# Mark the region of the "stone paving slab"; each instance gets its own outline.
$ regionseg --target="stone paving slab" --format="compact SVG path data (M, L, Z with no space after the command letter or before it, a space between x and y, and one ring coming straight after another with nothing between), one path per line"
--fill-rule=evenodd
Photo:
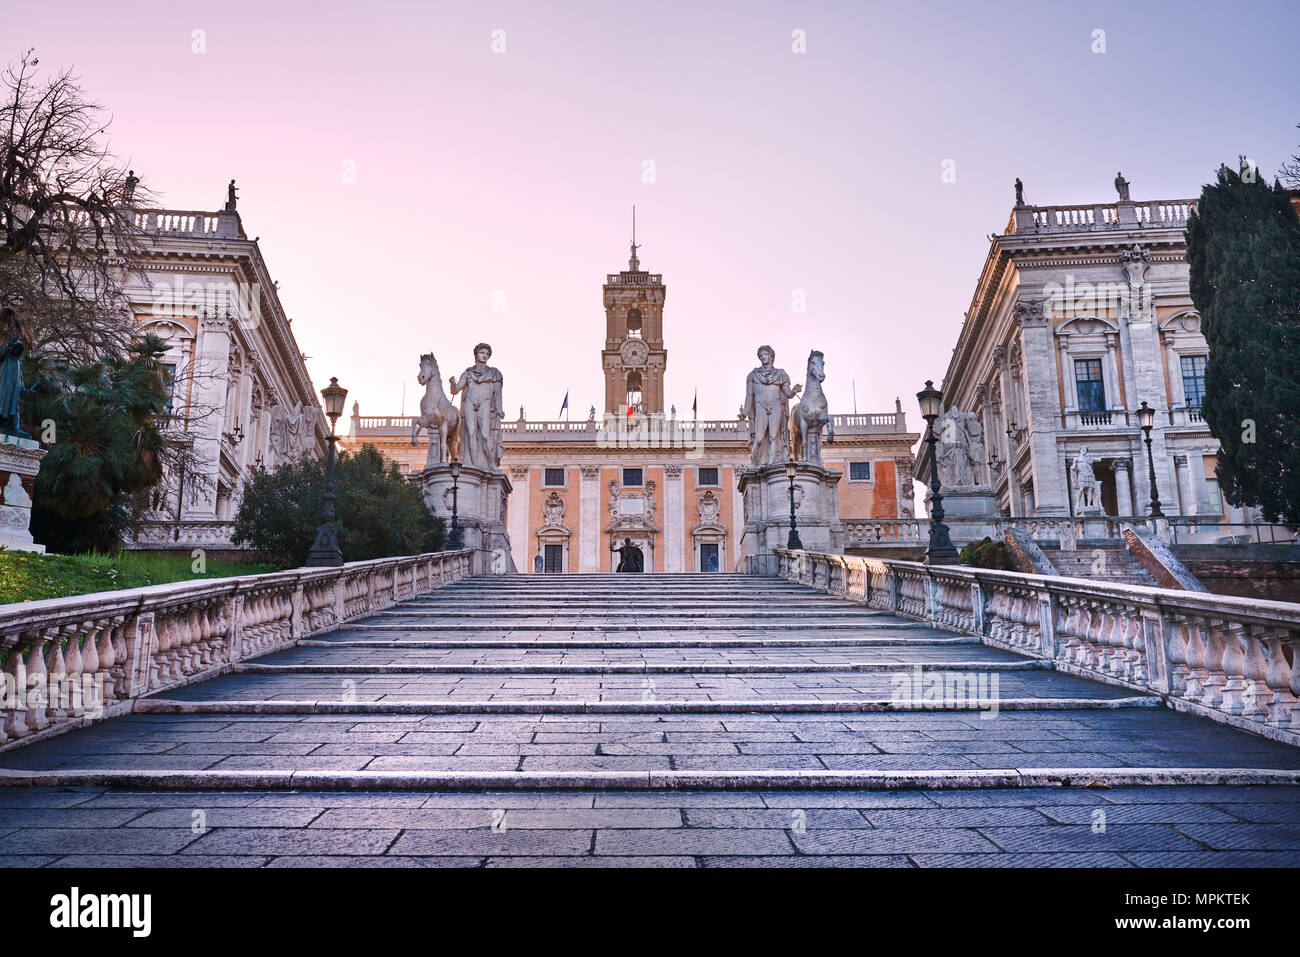
M1300 804L1294 787L1198 787L1177 801L1155 802L1149 798L1178 788L1114 789L1049 788L996 791L814 792L392 792L210 792L116 791L101 788L0 790L0 866L244 867L279 866L562 866L1141 867L1294 867L1300 864ZM1058 822L1052 811L1087 812L1104 808L1109 816L1104 834L1087 823ZM1255 824L1249 817L1263 808L1274 809L1283 824ZM1144 809L1160 808L1168 821L1139 823ZM204 811L206 832L194 833L195 810ZM1006 803L1011 797L1039 801L1038 808Z
M264 674L230 674L166 692L167 701L333 702L418 702L495 701L672 703L676 702L821 700L836 701L855 700L891 701L900 693L911 698L914 675L855 671L827 673L733 674L520 675L500 672L480 674L373 674L346 672L330 675L290 673ZM1047 671L975 672L962 668L949 696L953 702L982 701L991 694L1003 698L1064 698L1117 700L1133 696L1133 691Z
M753 717L736 714L679 716L601 715L598 720L549 720L560 716L431 716L404 721L367 721L349 715L209 716L130 715L111 721L114 743L107 749L97 726L0 754L0 768L20 770L122 769L139 770L564 770L959 770L1045 767L1300 768L1300 751L1162 708L1097 712L1085 729L1076 712L1034 712L983 719L978 712L959 715L928 712L877 716L796 714ZM1147 741L1184 735L1182 750L1149 751Z

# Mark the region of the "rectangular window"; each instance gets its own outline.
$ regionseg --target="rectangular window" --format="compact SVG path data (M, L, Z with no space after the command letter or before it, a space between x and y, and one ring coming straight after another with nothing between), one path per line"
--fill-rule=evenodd
M1207 358L1206 354L1193 356L1181 356L1180 360L1183 389L1186 403L1189 408L1197 408L1201 406L1205 388L1205 373Z
M622 485L626 487L639 487L643 484L642 469L638 468L623 468L623 476Z
M565 469L561 467L547 467L544 470L543 485L549 487L563 487L565 484Z
M563 572L562 564L563 560L563 546L556 544L546 544L544 552L544 573L550 574Z
M697 486L719 486L719 469L716 467L699 467L697 475Z
M1078 404L1078 411L1085 413L1100 413L1106 410L1105 388L1102 376L1102 365L1100 359L1079 359L1074 362Z
M871 462L851 462L849 467L850 471L849 479L853 481L871 481Z

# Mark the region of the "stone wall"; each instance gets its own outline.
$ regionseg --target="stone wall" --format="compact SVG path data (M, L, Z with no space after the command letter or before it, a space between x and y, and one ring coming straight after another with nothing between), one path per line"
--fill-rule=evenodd
M1277 601L1300 602L1300 547L1260 545L1175 545L1172 550L1193 575L1211 591L1218 594Z

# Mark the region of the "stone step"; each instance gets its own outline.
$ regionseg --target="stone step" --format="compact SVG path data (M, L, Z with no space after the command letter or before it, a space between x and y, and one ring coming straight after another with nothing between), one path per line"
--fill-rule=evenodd
M341 648L448 649L648 649L711 649L814 648L865 648L888 647L923 648L933 646L966 645L983 646L977 637L970 636L936 637L793 638L748 637L742 638L620 639L481 639L373 639L335 638L325 635L317 638L300 640L297 647ZM331 634L348 635L350 631L339 631Z
M972 661L904 662L776 663L716 664L693 662L677 663L523 664L496 663L439 665L411 663L360 664L353 662L336 664L320 663L269 664L258 662L237 663L230 668L232 674L320 674L353 675L394 674L445 675L456 674L489 675L502 674L521 675L653 674L718 675L843 673L847 672L946 671L1019 671L1052 670L1052 662L1033 660L1009 661L976 660Z

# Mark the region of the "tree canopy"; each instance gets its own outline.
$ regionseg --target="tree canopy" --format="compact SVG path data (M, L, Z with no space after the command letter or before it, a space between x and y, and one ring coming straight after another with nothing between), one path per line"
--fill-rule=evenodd
M1209 347L1202 412L1207 425L1221 444L1216 473L1226 500L1237 507L1257 506L1268 521L1300 520L1300 345L1300 225L1290 192L1277 184L1268 186L1255 168L1243 163L1240 173L1221 166L1215 183L1204 187L1195 212L1188 218L1187 241L1191 294Z

